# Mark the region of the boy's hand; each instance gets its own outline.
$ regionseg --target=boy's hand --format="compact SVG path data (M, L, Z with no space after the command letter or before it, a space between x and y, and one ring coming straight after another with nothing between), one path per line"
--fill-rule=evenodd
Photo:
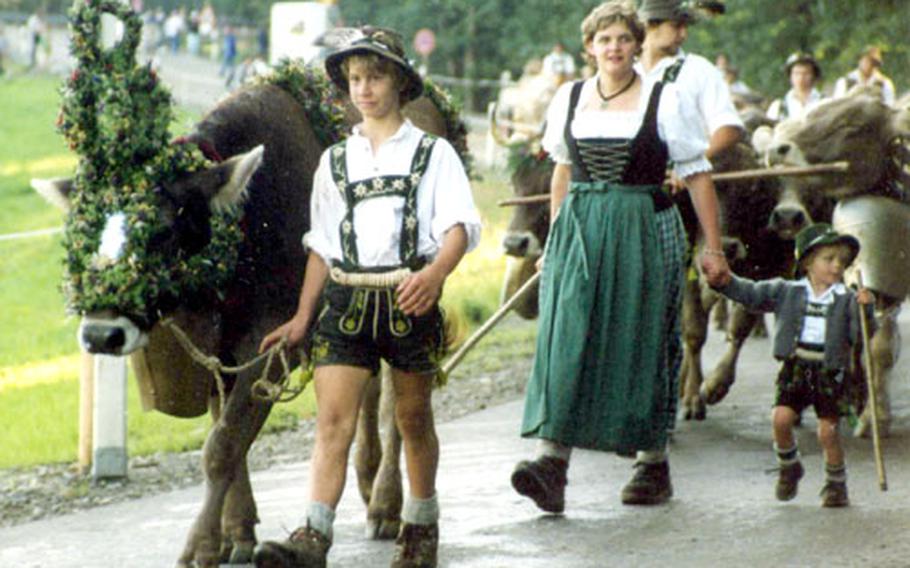
M857 291L856 296L857 303L862 305L866 305L874 303L875 299L873 293L867 288L862 288Z
M306 333L309 322L309 317L295 317L269 333L261 342L259 348L259 353L262 353L269 349L272 345L278 343L282 338L286 338L287 342L287 347L290 348L300 343L303 339Z
M439 299L444 281L446 276L433 268L432 264L409 276L396 288L398 306L406 315L421 316L429 312Z

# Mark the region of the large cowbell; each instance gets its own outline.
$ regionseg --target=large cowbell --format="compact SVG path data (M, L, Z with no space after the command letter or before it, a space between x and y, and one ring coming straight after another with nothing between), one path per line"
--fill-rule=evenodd
M857 237L862 247L854 267L861 269L865 287L898 299L904 298L910 291L910 206L882 196L861 196L840 201L834 210L832 224L837 231ZM849 279L856 280L852 273Z

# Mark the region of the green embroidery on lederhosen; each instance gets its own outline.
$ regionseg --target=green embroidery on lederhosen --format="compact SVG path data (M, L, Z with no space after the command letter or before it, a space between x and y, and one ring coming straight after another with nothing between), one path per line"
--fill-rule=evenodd
M685 57L683 57L678 59L666 69L663 76L661 80L662 83L666 84L675 82L678 76L685 61Z

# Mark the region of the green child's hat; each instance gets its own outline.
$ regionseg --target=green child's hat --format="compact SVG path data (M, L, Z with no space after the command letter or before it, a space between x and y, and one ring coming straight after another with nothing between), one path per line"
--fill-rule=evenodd
M797 262L801 262L814 248L825 245L844 244L848 246L851 250L851 255L847 263L848 267L855 260L860 248L860 243L854 236L838 233L829 223L815 223L804 228L796 235L795 242L795 252Z

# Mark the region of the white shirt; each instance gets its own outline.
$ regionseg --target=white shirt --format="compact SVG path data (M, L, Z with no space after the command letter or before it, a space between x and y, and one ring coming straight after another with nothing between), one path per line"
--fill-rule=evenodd
M437 138L417 193L418 237L418 255L435 258L446 232L457 224L463 224L468 238L468 251L475 248L480 238L481 222L473 201L469 181L457 153L445 139ZM389 195L362 200L355 205L353 221L359 264L365 267L400 265L399 248L404 202L401 196ZM382 143L374 155L369 141L356 126L345 142L348 182L389 175L407 175L418 144L424 132L407 120L394 135ZM329 264L343 259L339 228L347 211L346 203L331 174L330 153L327 149L321 157L314 179L311 203L311 229L303 237L304 246L318 254Z
M543 70L551 75L566 75L573 76L575 72L575 64L573 58L569 53L563 52L560 53L552 52L544 57L542 64Z
M662 93L657 116L659 138L667 144L670 158L675 164L677 174L684 178L697 173L711 171L711 164L703 155L709 144L697 125L683 119L679 101L675 90L665 88ZM580 94L579 101L571 128L572 135L577 139L596 138L633 138L640 130L654 83L645 84L641 90L641 96L637 109L633 111L619 111L583 110L586 104L596 93L597 76L585 81ZM569 149L564 138L564 132L573 82L561 86L550 105L547 116L547 126L542 142L544 148L557 164L572 164Z
M826 317L805 315L799 342L804 344L817 345L824 345L826 334ZM807 291L807 303L819 304L827 306L833 303L835 299L835 295L839 295L847 293L846 287L842 283L838 283L831 286L821 294L816 296L808 278L803 278L796 283L804 286Z
M878 72L874 72L868 80L864 80L858 70L854 70L845 77L841 77L836 81L833 97L837 98L845 96L850 89L848 87L848 80L854 85L872 86L877 84L881 84L882 98L883 102L889 106L893 106L895 101L895 91L893 83L889 78Z
M817 89L813 88L805 105L796 95L794 90L790 89L783 99L775 99L769 107L766 114L769 119L776 121L781 120L785 118L800 119L806 115L809 111L823 101L824 97ZM787 115L782 116L784 99L786 101Z
M709 139L720 127L731 126L742 129L744 125L732 102L729 87L716 67L706 59L696 54L686 54L680 49L676 56L663 58L646 74L640 61L636 63L635 68L649 83L658 82L663 78L665 71L679 59L685 59L679 74L671 85L680 92L680 97L683 102L683 108L688 110L688 114L698 121L705 136Z

